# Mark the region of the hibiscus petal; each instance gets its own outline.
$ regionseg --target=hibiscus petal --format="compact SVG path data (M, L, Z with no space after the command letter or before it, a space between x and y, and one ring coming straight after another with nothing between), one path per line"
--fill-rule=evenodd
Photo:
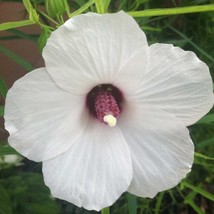
M9 140L9 144L22 154L30 159L37 161L43 161L54 157L64 152L72 145L73 141L81 135L84 129L84 124L88 119L82 114L84 106L84 98L75 96L57 87L44 68L36 69L15 82L14 86L9 91L6 98L5 115L5 125L10 134Z
M154 197L159 192L173 187L181 181L191 169L194 155L194 147L189 135L188 129L175 117L166 112L150 106L138 107L130 108L128 112L124 112L119 123L118 123L128 143L132 157L133 169L133 179L129 188L128 191L136 195L144 197Z
M197 56L192 52L183 50L177 47L173 47L172 45L162 44L155 44L150 46L150 64L147 75L144 78L141 85L139 85L139 90L131 97L130 95L130 100L147 104L158 107L174 115L183 121L186 126L193 124L209 111L212 107L214 102L213 89L212 82L208 66L197 58Z
M148 69L149 59L149 55L148 48L144 47L143 49L136 54L124 65L120 68L119 72L115 75L114 79L113 84L117 87L122 91L124 96L132 96L133 92L137 90L140 86L143 80Z
M68 151L53 159L43 162L43 171L45 183L50 189L53 196L62 199L66 200L80 207L83 207L89 210L98 210L111 205L118 199L121 194L127 190L132 178L132 164L129 149L125 140L121 132L118 127L112 128L98 122L99 123L90 124L82 137L76 141L76 142Z
M148 52L148 47L145 35L132 17L121 11L121 12L113 14L105 14L101 15L93 13L82 14L71 19L52 33L43 52L43 56L45 59L47 70L57 84L64 89L76 94L82 94L87 93L90 89L99 84L106 83L112 83L114 77L129 60L140 51L143 49Z

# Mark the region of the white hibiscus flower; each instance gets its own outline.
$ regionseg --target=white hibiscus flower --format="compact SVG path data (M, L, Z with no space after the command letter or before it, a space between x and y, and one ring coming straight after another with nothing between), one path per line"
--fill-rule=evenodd
M186 127L194 123L210 110L213 104L212 82L208 67L193 53L167 44L156 44L148 46L146 37L133 18L123 12L100 15L92 13L77 16L69 20L52 34L43 52L46 67L34 70L17 81L7 94L5 113L5 122L6 128L10 133L9 142L12 147L28 158L35 161L43 161L43 171L45 183L50 189L53 196L66 200L78 206L91 210L99 210L114 203L120 196L125 191L144 197L153 197L159 192L173 187L179 183L191 169L193 161L194 147Z

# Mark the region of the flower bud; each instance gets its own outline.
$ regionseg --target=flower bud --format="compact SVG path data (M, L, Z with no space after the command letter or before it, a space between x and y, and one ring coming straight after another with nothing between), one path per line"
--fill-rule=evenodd
M47 40L49 37L51 33L51 31L47 28L43 28L43 30L39 38L38 39L38 46L40 51L42 52L43 49L46 44Z
M46 9L49 16L54 17L62 15L66 12L67 2L66 0L46 0L45 3Z

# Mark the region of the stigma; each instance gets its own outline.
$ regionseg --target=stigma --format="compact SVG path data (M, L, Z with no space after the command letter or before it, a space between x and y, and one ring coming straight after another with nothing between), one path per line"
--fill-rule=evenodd
M119 115L120 113L120 109L114 97L111 93L110 91L100 91L97 95L95 100L95 104L94 106L96 114L98 120L107 124L112 127L116 125L116 119Z
M102 84L93 88L87 95L86 104L88 108L90 113L99 121L111 127L112 127L116 126L118 118L119 118L121 111L121 109L123 98L122 94L120 90L114 86L110 84Z
M103 117L103 121L109 125L110 127L114 127L116 124L117 123L117 119L112 115L106 115Z

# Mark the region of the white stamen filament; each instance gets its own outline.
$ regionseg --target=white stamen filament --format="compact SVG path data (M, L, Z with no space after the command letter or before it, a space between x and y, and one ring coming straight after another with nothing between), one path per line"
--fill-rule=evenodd
M109 114L110 115L106 115L103 117L103 121L107 123L110 127L114 127L116 125L117 121L117 120L114 116Z

